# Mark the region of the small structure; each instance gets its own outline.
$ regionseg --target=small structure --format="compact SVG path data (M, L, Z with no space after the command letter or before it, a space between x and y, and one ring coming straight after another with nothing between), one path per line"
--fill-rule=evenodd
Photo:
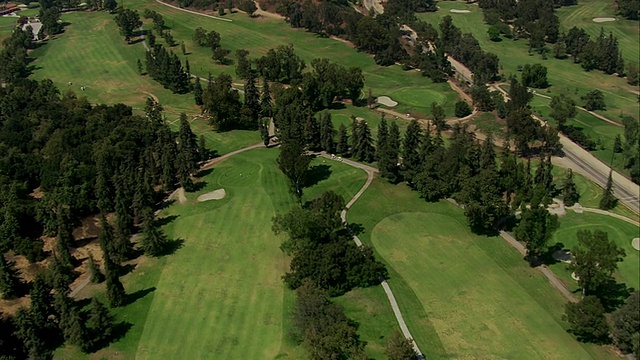
M21 10L20 7L15 4L10 3L5 5L1 4L0 5L0 16L8 15L10 14Z

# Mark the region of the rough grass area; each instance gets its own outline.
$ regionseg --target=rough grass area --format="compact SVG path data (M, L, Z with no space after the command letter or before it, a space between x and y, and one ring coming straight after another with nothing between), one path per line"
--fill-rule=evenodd
M497 137L504 138L506 131L506 124L505 120L500 119L496 117L493 113L483 113L468 122L473 125L475 125L479 129L486 134L490 133Z
M570 249L578 245L577 232L581 230L599 230L607 232L610 239L625 250L626 256L622 262L618 264L619 268L617 273L615 274L616 280L636 289L640 289L640 274L637 269L640 269L640 252L632 247L631 243L632 239L639 236L640 229L632 224L604 215L589 213L578 214L571 211L568 214L560 218L560 227L555 233L551 244L561 243L563 249ZM578 289L577 282L571 279L571 272L567 270L567 265L560 262L551 266L554 272L559 275L572 291Z
M165 227L167 236L184 240L183 246L172 255L159 259L144 259L143 263L122 279L128 293L144 290L140 299L117 311L118 319L132 324L124 337L96 355L108 358L213 358L236 359L254 358L259 359L280 357L300 359L306 357L304 350L296 345L288 336L290 310L294 300L293 292L284 288L281 278L288 266L288 260L279 249L281 239L271 232L271 219L276 214L296 206L285 178L276 165L277 150L258 149L237 155L222 162L204 176L200 191L187 194L187 204L174 203L160 214L170 222ZM346 308L348 315L360 323L360 333L370 355L378 358L384 350L385 339L396 327L395 320L381 288L357 289L336 300ZM303 201L309 200L328 190L333 190L347 199L352 197L365 182L366 173L341 163L318 158L311 163L315 166L310 187L306 189ZM224 188L228 195L220 201L197 202L197 196L218 188ZM68 346L57 353L60 358L85 358ZM85 295L103 292L101 284L85 289Z
M377 179L371 187L353 207L349 215L349 221L362 225L366 231L360 237L367 243L372 244L391 269L390 283L415 339L429 358L518 358L599 359L617 357L605 348L578 343L570 334L565 332L566 324L561 320L564 300L540 273L530 268L520 255L500 238L479 237L469 233L462 210L446 202L426 203L404 185L391 185Z
M489 26L484 23L482 11L477 5L458 2L439 2L440 11L433 13L425 13L417 15L422 19L431 23L436 27L442 18L447 15L451 16L455 25L459 27L463 33L472 33L484 50L498 55L504 74L507 78L511 75L521 76L517 69L518 65L540 63L548 68L548 77L551 87L545 93L550 96L556 94L571 94L577 98L597 88L604 92L607 110L600 113L615 120L621 112L629 115L638 118L637 87L633 87L627 84L625 79L597 71L585 72L579 64L574 64L571 59L557 60L550 53L546 61L538 54L528 55L529 44L527 39L514 40L505 38L498 42L491 41L487 34ZM622 37L621 44L623 55L629 61L638 61L638 32L637 23L631 21L621 20L613 22L598 24L591 22L589 31L598 33L601 25L607 31L619 27L627 29L635 25L635 35L628 30L620 30L621 34L628 33L629 43L626 36ZM560 9L566 12L578 11L586 6L592 10L597 7L608 8L608 10L595 16L607 15L614 11L614 7L610 3L599 1L581 2L579 5ZM558 13L564 28L574 26L573 19L565 17L563 12ZM456 14L448 12L451 8L468 9L471 13L463 14ZM582 26L581 20L574 25ZM589 16L589 22L593 16Z

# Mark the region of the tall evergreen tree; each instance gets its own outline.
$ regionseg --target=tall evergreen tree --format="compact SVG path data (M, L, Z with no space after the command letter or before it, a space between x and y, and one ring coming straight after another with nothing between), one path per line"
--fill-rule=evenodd
M614 208L617 204L617 200L613 193L613 188L612 171L610 171L606 185L601 199L599 204L599 208L603 210L609 210Z
M197 75L196 77L194 87L194 96L195 104L199 106L203 105L203 89L201 84L200 79Z
M244 94L244 103L241 112L243 118L241 120L246 128L255 128L261 111L260 96L256 84L256 79L254 74L251 71L245 83Z
M397 148L392 148L392 142L399 142L398 138L399 134L392 133L389 129L386 121L383 117L378 128L378 138L376 146L376 160L378 161L378 165L382 177L393 183L397 181L397 157L398 155ZM395 128L392 132L396 132ZM393 122L392 129L394 124Z
M378 126L378 130L375 153L375 157L378 162L384 161L384 156L387 149L388 143L388 127L387 122L383 114L381 120Z
M268 118L272 116L272 102L270 88L267 80L263 78L263 85L262 92L260 100L260 116L264 118Z
M573 174L570 168L565 179L562 186L562 194L563 200L566 206L572 206L579 201L580 196L578 192L575 184L573 180Z
M326 110L320 114L320 138L321 148L329 154L335 153L334 132L335 132L332 121L330 113Z
M403 139L402 148L402 165L405 180L411 182L415 182L415 177L420 165L420 157L419 150L421 146L422 131L419 124L416 120L412 120L408 126Z
M305 142L309 150L316 150L320 149L321 145L321 138L320 127L316 119L313 115L309 114L307 117L304 128L304 134Z
M106 294L108 302L110 307L118 307L124 305L126 294L123 286L119 278L119 274L118 265L110 260L108 257L105 257L105 261L106 285Z
M70 221L67 212L60 209L58 211L58 230L56 248L56 252L62 263L65 267L73 269L74 260L69 249L70 245L73 240L71 229L69 222Z
M444 109L440 105L435 102L434 101L431 105L431 114L433 118L433 122L437 129L441 131L444 130L446 123L445 124L445 119L446 115Z
M109 224L104 216L101 216L100 225L99 241L101 249L103 253L103 258L108 258L112 261L115 262L119 261L119 257L116 253L115 244L114 232L113 227Z
M103 281L104 280L104 276L97 265L93 256L91 253L89 253L88 268L90 275L90 281L93 283L99 283ZM107 256L107 254L104 255Z
M11 299L17 296L20 284L20 279L19 279L17 271L13 266L4 256L0 251L0 294L3 299Z
M108 309L96 298L92 298L90 309L89 317L86 324L92 343L96 346L100 346L111 337L114 325L114 317L110 314Z
M193 173L197 171L199 158L198 149L197 138L191 129L189 122L185 113L181 113L180 118L180 127L178 137L178 152L183 154L183 159L186 163L184 164L185 168L189 173Z
M197 149L198 155L198 160L201 162L207 161L209 158L209 151L206 145L206 140L204 136L205 135L200 135L198 143L198 151Z
M519 241L525 242L527 249L527 257L532 266L539 256L546 248L548 242L552 237L558 226L557 216L549 213L544 207L537 206L522 211L520 223L515 232L515 238Z
M349 142L349 138L347 132L347 130L344 124L340 124L338 131L338 136L337 134L338 139L336 149L336 153L342 156L349 157L350 155Z
M373 145L373 141L371 133L368 125L366 121L358 121L355 128L356 134L352 137L356 139L356 141L352 149L352 154L358 161L373 162L375 158L375 149Z
M87 331L84 325L79 309L74 305L73 300L69 298L66 294L60 293L56 293L54 302L59 318L58 326L62 332L64 338L68 343L76 346L80 346L83 350L87 348L89 341L87 337Z
M162 255L166 247L167 241L166 237L155 221L153 210L148 206L143 213L143 223L142 221L143 236L141 242L141 246L146 255L153 256L158 256Z

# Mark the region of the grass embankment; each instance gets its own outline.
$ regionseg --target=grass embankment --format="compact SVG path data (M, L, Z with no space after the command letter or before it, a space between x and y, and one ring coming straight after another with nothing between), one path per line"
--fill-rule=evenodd
M539 272L529 267L520 254L499 237L481 237L469 233L462 210L446 202L426 203L404 185L391 185L378 179L349 212L349 221L363 225L365 232L360 236L366 243L373 244L377 252L389 265L391 276L389 281L415 339L428 358L555 358L560 359L615 358L614 354L604 348L579 343L565 331L566 325L562 320L564 299Z
M607 111L597 111L617 122L620 112L638 119L637 88L627 84L625 79L597 71L585 72L579 64L574 64L571 59L558 60L550 53L546 61L538 54L529 55L528 51L529 47L527 39L512 40L504 38L498 42L491 41L487 34L489 26L484 23L482 11L476 4L468 4L461 2L439 2L439 12L419 14L418 16L436 26L444 16L450 15L454 23L464 33L472 33L484 50L496 54L500 59L500 64L506 76L515 75L520 76L517 70L519 65L538 63L548 67L548 78L551 86L543 92L550 96L561 94L571 95L581 103L579 97L595 89L603 91L607 105ZM613 22L596 24L592 22L592 26L586 29L593 35L597 34L601 25L607 33L611 30L620 35L621 47L625 60L638 62L638 30L636 22L620 20ZM567 8L562 8L558 15L560 17L563 30L576 25L580 26L586 24L587 15L579 16L581 9L586 7L593 12L598 7L610 7L606 12L596 16L605 16L615 10L609 4L600 2L591 1ZM450 12L451 9L465 9L471 12L459 14ZM576 14L573 18L570 13ZM575 18L582 19L578 22Z
M566 215L560 218L560 226L554 235L551 244L561 243L564 249L569 250L577 246L578 242L577 237L577 232L581 230L599 230L607 232L609 239L614 241L617 245L625 250L626 256L622 262L618 264L618 270L615 275L617 281L635 289L640 289L640 275L638 271L640 268L640 252L631 246L632 239L639 236L640 232L639 228L632 224L608 216L589 213L578 214L571 211ZM577 282L573 280L566 264L559 262L551 266L552 270L561 277L570 290L574 291L578 290Z
M254 358L258 359L278 357L305 358L304 351L288 338L290 309L294 300L293 292L284 288L281 278L288 266L288 259L279 249L281 239L271 231L271 217L296 205L288 189L287 180L276 166L276 150L257 149L237 155L220 163L203 178L203 188L196 193L188 193L186 204L174 203L160 214L171 222L164 227L167 236L184 240L184 245L173 254L159 259L145 259L140 266L122 279L128 293L139 291L146 295L130 305L116 310L117 318L133 324L126 336L97 354L108 358L118 352L123 358ZM380 357L384 347L384 337L397 325L380 287L356 290L336 300L345 306L347 314L362 324L360 333L371 356ZM341 163L316 158L312 164L320 168L314 175L314 185L306 189L304 200L309 200L328 190L333 190L348 200L364 185L366 177L364 172ZM198 195L223 187L228 195L219 201L197 202ZM67 348L58 355L82 358L79 354ZM85 294L100 291L101 285L86 288Z

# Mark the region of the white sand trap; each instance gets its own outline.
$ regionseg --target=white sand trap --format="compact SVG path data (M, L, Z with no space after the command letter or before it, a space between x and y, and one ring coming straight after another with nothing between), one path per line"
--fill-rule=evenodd
M467 10L455 9L450 9L450 12L453 13L469 13L472 11Z
M606 17L596 17L598 18L593 18L592 21L597 23L608 22L616 21L616 18Z
M392 100L390 97L386 96L380 96L375 100L378 101L376 102L389 107L394 107L398 105L398 103L397 102Z
M571 275L572 279L576 281L579 281L580 278L579 277L574 271Z
M635 249L640 251L640 238L634 238L632 241L632 247Z
M226 195L226 191L223 189L219 189L205 194L200 195L197 199L198 202L202 202L210 200L218 200L223 199Z

